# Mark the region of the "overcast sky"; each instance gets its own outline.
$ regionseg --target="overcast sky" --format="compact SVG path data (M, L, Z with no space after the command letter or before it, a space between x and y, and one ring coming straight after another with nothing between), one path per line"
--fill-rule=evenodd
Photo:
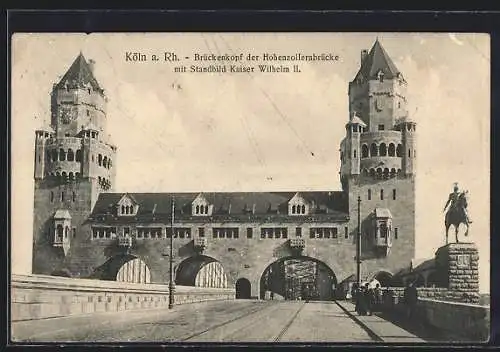
M34 130L50 117L50 91L82 50L85 57L96 61L95 75L108 97L108 132L118 148L116 188L117 192L323 190L339 190L339 148L348 116L348 83L358 71L361 50L371 48L377 36L408 82L409 113L417 123L417 258L433 257L435 250L444 243L444 217L442 209L455 181L470 191L471 238L480 248L480 291L489 291L490 151L490 37L482 34L386 34L382 33L236 34L192 34L95 34L91 35L33 34L15 35L12 46L12 217L13 272L29 272L31 265ZM182 57L202 53L260 55L264 53L292 54L333 53L341 56L338 62L301 63L301 74L201 74L173 73L173 63L125 62L126 51L135 51L149 54L172 50Z

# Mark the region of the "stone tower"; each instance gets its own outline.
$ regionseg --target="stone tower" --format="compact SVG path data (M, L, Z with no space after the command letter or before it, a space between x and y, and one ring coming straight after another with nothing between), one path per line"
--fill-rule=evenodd
M78 236L81 225L90 214L100 192L112 191L114 186L116 148L108 139L106 133L106 96L94 76L94 61L87 62L81 52L59 82L53 86L51 97L51 124L37 130L35 138L35 156L34 177L35 183L34 198L33 259L32 270L34 274L51 274L63 267L65 259L71 251L71 242Z
M414 255L415 239L415 124L408 115L406 92L407 82L377 39L370 51L362 50L360 67L349 87L349 119L346 125L346 136L341 143L341 168L340 173L342 188L348 194L352 228L357 230L358 195L361 199L362 239L362 255L367 270L370 271L370 260L375 260L377 265L389 268L403 267Z

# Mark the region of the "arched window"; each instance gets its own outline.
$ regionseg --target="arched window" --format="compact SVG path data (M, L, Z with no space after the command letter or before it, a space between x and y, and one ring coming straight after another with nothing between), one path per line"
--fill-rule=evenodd
M384 171L384 175L383 175L385 179L388 179L389 178L389 174L390 172L388 168L385 168Z
M368 189L368 193L367 198L369 200L371 200L371 189Z
M82 153L81 149L79 149L76 151L76 155L75 160L77 162L81 162L82 160Z
M65 182L67 181L67 176L66 172L63 171L62 174L62 181Z
M205 214L208 214L208 205L205 205L204 209L205 207Z
M387 156L387 148L385 143L381 143L379 150L380 152L380 156Z
M99 154L98 157L98 165L101 166L102 166L102 154Z
M384 200L384 193L383 188L380 192L380 199L383 200Z
M69 175L69 181L72 181L70 182L74 181L74 176L73 172L70 172Z
M53 150L52 153L52 161L57 161L58 159L58 152L57 150Z
M64 150L62 149L60 149L59 154L59 160L61 161L65 161L66 159L66 154Z
M306 210L305 205L302 205L302 214L305 214L306 212Z
M296 205L293 205L292 208L292 214L296 214Z
M60 224L58 224L57 227L57 239L60 241L62 241L63 237L64 233L63 235L64 230L63 226Z
M402 157L402 145L400 144L398 144L396 151L396 156L398 157Z
M402 175L402 170L400 169L397 170L397 175L400 176Z
M196 211L195 209L196 214L199 214L200 213L200 209L199 205L196 205Z
M362 158L367 158L369 155L369 150L367 145L365 144L363 144L362 147Z
M102 164L103 167L107 167L107 158L108 157L104 156Z
M65 196L64 192L61 192L61 201L64 201L65 200Z
M357 153L355 149L353 152L353 158L357 158Z
M76 174L75 172L75 179L79 179L80 175L81 174L77 172Z
M377 156L378 156L378 149L376 144L374 143L371 144L370 152L372 157Z
M121 208L121 213L124 214L125 214L125 207L123 204Z
M393 200L396 200L396 189L393 189Z
M76 200L76 194L74 191L72 194L72 201L75 202Z
M395 156L395 145L392 143L390 143L388 149L388 156L393 157Z
M374 177L376 176L375 169L373 168L371 168L369 172L370 173L370 177Z
M408 156L410 159L411 155L411 149L408 149Z
M72 149L68 149L67 157L67 161L74 161L74 151L73 153Z
M392 178L396 176L396 169L394 168L392 168L390 173L390 177Z
M54 193L52 190L50 193L50 202L53 202L54 200Z

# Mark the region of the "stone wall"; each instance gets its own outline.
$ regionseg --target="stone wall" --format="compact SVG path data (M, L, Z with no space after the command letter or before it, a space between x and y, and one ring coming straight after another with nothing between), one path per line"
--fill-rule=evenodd
M443 297L447 299L448 290L443 288L438 289L419 289L419 298L415 312L414 323L421 323L435 330L442 338L454 341L463 341L486 342L490 335L490 307L481 305L458 302L443 301ZM405 316L406 312L406 307L402 298L403 288L396 290L387 291L384 300L384 311L391 315ZM426 295L436 297L436 299L422 298Z
M457 291L446 288L440 288L422 287L418 287L417 290L419 298L426 299L431 299L440 301L464 303L475 304L479 304L480 295L475 293ZM385 288L384 290L386 295L393 297L399 301L401 301L404 295L404 287L392 287L390 288Z
M159 308L168 307L169 300L168 293L168 285L135 284L120 282L65 278L39 275L13 275L11 283L11 321L31 320L100 312L113 312L126 310ZM235 295L234 289L221 289L180 286L176 286L175 295L175 305L212 300L227 300L234 299Z

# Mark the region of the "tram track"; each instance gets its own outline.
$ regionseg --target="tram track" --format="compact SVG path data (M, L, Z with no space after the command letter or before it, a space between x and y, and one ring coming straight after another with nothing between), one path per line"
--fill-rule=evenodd
M236 317L215 325L203 330L184 337L179 340L183 342L191 340L194 338L198 337L211 331L228 325L232 323L258 313L265 310L265 309L269 308L269 305L265 305L262 307L257 308L259 309L254 309L250 311Z
M242 340L238 339L245 330L246 332L249 327L255 326L258 322L264 318L261 313L265 312L266 316L271 316L282 308L280 302L277 302L272 306L267 305L238 316L185 337L181 341L186 342L208 334L209 335L227 326L230 332L223 332L220 336L222 337L221 342L237 342ZM287 318L285 323L279 331L278 333L266 338L258 342L279 342L288 330L304 307L307 302L301 302L298 308ZM249 321L240 326L233 326L233 332L229 326L232 324L237 324L238 321L249 318L249 317L253 316Z
M280 340L288 330L293 323L296 318L300 312L304 307L306 303L307 302L305 302L300 305L300 306L290 319L287 322L278 335L274 338L273 342L279 342Z

